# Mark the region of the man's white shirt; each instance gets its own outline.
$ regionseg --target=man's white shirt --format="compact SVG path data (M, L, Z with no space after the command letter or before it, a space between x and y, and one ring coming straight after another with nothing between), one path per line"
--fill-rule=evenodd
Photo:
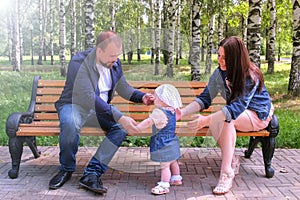
M109 68L104 67L98 64L96 64L99 72L100 76L99 75L98 87L100 91L100 98L106 102L108 101L108 93L111 88L112 84L111 72Z

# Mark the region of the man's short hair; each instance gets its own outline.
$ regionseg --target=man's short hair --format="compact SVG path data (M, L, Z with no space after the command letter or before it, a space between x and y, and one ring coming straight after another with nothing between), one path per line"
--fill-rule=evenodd
M109 43L113 42L116 46L121 46L122 44L121 38L120 38L118 34L112 31L107 31L100 33L98 37L97 38L96 44L97 48L105 49Z

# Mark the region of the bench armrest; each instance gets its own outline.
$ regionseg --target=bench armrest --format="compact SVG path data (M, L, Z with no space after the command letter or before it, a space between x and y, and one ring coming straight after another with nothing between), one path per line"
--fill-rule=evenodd
M32 123L34 116L34 112L35 108L37 91L38 85L38 81L40 78L40 76L35 76L33 80L32 90L31 94L31 98L29 106L26 112L17 112L10 114L11 115L7 118L6 125L6 132L9 138L10 137L15 137L20 123Z
M268 127L265 129L270 133L270 137L276 137L278 135L279 131L279 122L278 118L275 114L272 116L272 120L269 123Z

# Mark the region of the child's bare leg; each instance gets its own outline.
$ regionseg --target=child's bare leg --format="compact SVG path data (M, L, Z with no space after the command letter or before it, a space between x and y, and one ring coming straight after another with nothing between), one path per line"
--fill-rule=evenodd
M170 165L171 172L171 176L170 183L172 185L181 185L182 183L182 177L180 175L180 168L177 160L173 161L172 161Z
M170 165L171 175L180 175L180 170L179 165L177 160L173 161L172 161Z
M171 177L170 162L165 162L161 163L161 181L157 183L157 186L156 186L150 191L154 194L165 194L169 192L170 183L169 182Z
M161 164L161 182L169 182L171 177L171 172L170 167L171 163L169 162L164 162L162 163Z

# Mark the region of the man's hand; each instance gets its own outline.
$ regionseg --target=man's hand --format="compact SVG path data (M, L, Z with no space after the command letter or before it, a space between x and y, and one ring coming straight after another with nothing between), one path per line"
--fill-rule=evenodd
M147 93L142 97L142 99L144 104L148 106L149 105L153 105L154 103L155 98L153 94Z
M125 130L127 131L128 135L133 135L139 133L139 129L137 127L138 123L133 119L130 117L126 116L122 116L118 121L118 123L122 125Z

